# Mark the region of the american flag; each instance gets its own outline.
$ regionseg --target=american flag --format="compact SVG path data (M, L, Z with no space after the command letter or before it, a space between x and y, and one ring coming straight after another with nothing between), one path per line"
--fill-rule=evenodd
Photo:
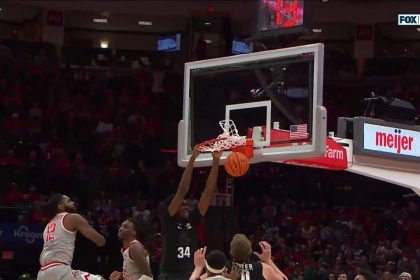
M290 139L304 139L308 138L307 128L307 124L301 124L297 125L291 125L290 128Z

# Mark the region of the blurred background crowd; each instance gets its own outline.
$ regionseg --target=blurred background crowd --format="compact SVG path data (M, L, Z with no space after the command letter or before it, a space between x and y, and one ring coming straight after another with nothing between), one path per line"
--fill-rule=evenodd
M113 270L120 270L122 261L117 233L119 225L127 216L141 219L148 224L147 246L154 275L158 275L161 252L160 219L165 208L163 201L176 190L182 171L176 164L177 126L182 116L183 78L179 57L160 52L121 49L55 45L34 40L24 40L15 34L0 42L0 248L1 252L0 279L34 278L39 268L37 260L42 247L41 229L51 218L41 207L51 194L58 192L71 196L76 202L80 213L107 238L107 245L100 249L78 235L73 267L108 276ZM226 251L231 238L236 232L244 232L251 240L257 251L260 239L271 242L274 261L290 280L333 280L343 273L352 280L359 271L367 271L372 279L395 280L401 272L411 273L412 280L420 278L420 200L412 191L379 181L345 173L282 165L275 163L253 164L245 176L235 180L233 189L225 196L227 180L225 173L220 173L218 193L220 200L214 199L213 206L198 228L199 244ZM376 55L360 61L349 48L341 48L345 41L324 40L315 38L299 43L322 42L326 44L324 79L324 104L328 112L328 131L336 131L337 117L354 117L364 113L363 98L374 94L410 101L420 115L420 50L416 40L386 46L386 31L381 32ZM194 207L204 187L208 169L196 168L187 202ZM209 58L206 54L206 43L199 45L197 40L196 48L191 52L195 59ZM2 239L1 232L10 228L15 237L24 237L24 243ZM226 30L230 23L222 22L219 33L232 37ZM296 45L284 39L280 47ZM68 27L65 32L84 31ZM191 28L199 26L194 20ZM2 19L0 24L10 24Z
M0 167L2 190L0 194L3 219L20 224L46 224L50 217L40 207L52 192L62 192L71 196L77 201L79 210L95 228L107 237L107 246L99 251L91 244L81 238L77 241L86 245L77 247L75 261L81 268L93 269L106 275L120 266L119 242L117 238L117 227L127 217L136 217L148 222L150 230L147 242L154 274L158 273L161 248L160 231L160 218L164 209L163 199L175 191L182 171L176 164L175 145L177 120L181 117L182 80L171 67L160 64L142 70L97 69L60 67L50 55L47 45L37 45L37 52L29 52L34 45L17 50L3 44L2 66L0 76L0 110L1 114ZM267 163L253 166L248 174L235 182L235 207L215 206L213 216L220 220L223 243L214 246L227 245L234 231L245 232L256 245L259 240L268 240L273 246L273 256L278 266L292 279L335 279L340 272L346 272L350 279L362 268L370 271L381 279L393 279L404 270L417 277L420 267L420 234L419 201L408 192L380 182L338 173L333 181L327 172ZM328 96L326 104L328 111L341 116L357 114L357 101L350 107L343 94L344 88L327 89ZM208 170L201 168L195 171L189 203L194 204L202 189ZM388 90L389 94L419 100L418 84L404 90L397 84ZM200 244L212 243L207 236L214 236L204 220L199 229ZM224 175L220 175L220 193L224 188ZM156 80L161 72L164 77L159 84ZM300 172L305 172L304 178L299 178ZM22 264L14 263L28 269L32 269ZM359 184L369 184L366 189ZM31 274L38 269L34 265Z

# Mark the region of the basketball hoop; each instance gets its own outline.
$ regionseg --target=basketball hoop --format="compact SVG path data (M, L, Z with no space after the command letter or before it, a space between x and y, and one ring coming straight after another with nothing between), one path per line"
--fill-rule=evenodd
M247 142L246 136L240 136L236 127L235 123L231 120L225 121L227 120L223 120L218 122L224 132L217 137L217 138L206 141L196 145L199 151L203 152L207 152L220 151L231 150L239 146L245 146Z

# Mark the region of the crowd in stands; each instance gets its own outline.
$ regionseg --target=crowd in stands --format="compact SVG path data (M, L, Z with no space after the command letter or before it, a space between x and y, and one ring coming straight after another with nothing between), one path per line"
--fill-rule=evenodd
M0 84L0 183L3 187L0 193L0 205L6 209L18 209L18 215L11 218L21 224L34 223L45 225L50 218L41 206L52 192L61 192L76 198L80 212L109 240L105 248L88 253L89 241L76 256L80 268L95 266L98 272L107 275L120 265L119 243L117 239L117 226L127 217L135 217L147 222L150 228L147 242L153 271L157 275L161 251L160 218L165 208L163 201L168 194L175 191L182 171L176 164L176 155L161 149L175 147L177 121L181 118L182 100L182 80L173 69L161 65L127 71L59 67L49 59L46 51L42 49L33 54L24 50L4 52L1 57ZM272 165L255 165L236 185L235 204L241 214L237 216L240 231L248 235L257 247L258 241L263 239L272 243L274 261L291 279L336 279L343 271L351 280L361 270L367 270L378 279L393 280L402 272L410 272L414 279L420 278L420 205L417 199L373 201L368 205L357 198L350 204L337 200L335 196L328 198L292 195L300 181L294 179L279 186L281 169ZM353 107L345 106L351 97L343 92L329 93L326 104L333 115L350 116L356 113L358 99ZM394 96L413 100L416 107L420 111L420 92L416 83L406 89L398 85L388 88ZM194 204L202 188L205 169L196 171L189 203ZM205 221L199 228L199 240L204 245L209 237L206 233ZM377 199L381 200L381 194L377 193ZM363 196L363 190L356 193Z

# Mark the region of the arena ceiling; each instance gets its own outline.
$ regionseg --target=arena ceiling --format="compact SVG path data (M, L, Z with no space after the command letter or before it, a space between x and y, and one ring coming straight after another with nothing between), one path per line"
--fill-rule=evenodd
M101 30L147 32L170 32L176 30L184 30L193 14L204 22L213 21L213 27L216 31L221 26L215 15L231 15L233 26L236 33L244 34L252 28L252 20L255 15L255 1L226 0L222 1L203 1L197 0L183 1L171 0L161 1L157 0L151 1L90 1L81 0L77 1L1 1L0 6L0 22L17 23L33 19L42 9L50 9L63 10L65 14L65 27L70 28L78 28L94 30ZM353 38L356 24L370 24L374 23L381 33L392 39L411 40L420 40L420 28L410 27L401 28L396 25L397 13L419 12L417 1L377 0L313 0L314 15L313 20L315 26L324 30L321 34L310 34L308 39L321 39L344 40ZM105 17L109 20L107 24L93 23L93 17ZM138 24L139 21L154 22L149 26L143 26ZM210 15L206 12L209 7L214 7L215 13Z

